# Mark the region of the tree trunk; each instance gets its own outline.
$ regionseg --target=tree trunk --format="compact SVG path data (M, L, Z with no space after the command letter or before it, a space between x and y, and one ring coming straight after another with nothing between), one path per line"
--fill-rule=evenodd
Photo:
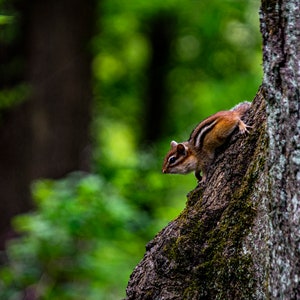
M30 98L20 105L5 113L0 127L0 188L1 192L0 213L0 247L4 246L11 218L15 215L29 210L32 206L30 195L30 183L35 179L43 177L56 178L63 176L70 171L79 170L87 170L89 166L88 152L89 140L90 106L91 108L90 63L91 56L89 53L88 44L92 35L94 15L94 1L49 0L43 1L18 1L21 22L23 59L26 60L23 80L30 86Z
M32 131L32 147L34 154L31 158L31 168L32 178L45 177L60 177L73 170L88 170L88 164L84 156L85 150L89 143L89 130L91 99L92 99L90 81L91 76L90 55L88 55L88 45L92 34L93 6L92 1L53 0L41 1L35 0L29 6L28 21L29 71L29 80L34 88L31 101L30 123Z
M266 203L268 223L268 245L270 249L268 259L268 294L273 299L300 299L300 173L300 103L299 99L300 71L300 5L298 0L289 0L281 1L262 1L261 16L261 29L263 37L264 51L264 84L266 92L268 124L268 135L270 140L267 167L268 189L263 199Z
M151 50L151 59L148 67L147 76L147 83L145 99L144 114L144 122L141 140L141 145L149 145L149 143L153 143L160 139L163 133L162 130L165 118L168 104L170 98L167 92L167 77L171 62L171 48L174 37L176 33L176 20L173 15L164 13L159 13L152 18L149 22L149 27L150 29L148 33Z
M299 164L300 158L299 101L300 25L299 2L284 0L282 1L263 1L261 9L261 30L263 38L264 80L244 121L253 127L248 136L241 136L236 132L227 144L222 147L208 175L207 184L198 185L195 190L189 193L186 207L179 217L162 230L147 246L145 256L132 273L127 289L127 299L300 299L300 293L300 225Z

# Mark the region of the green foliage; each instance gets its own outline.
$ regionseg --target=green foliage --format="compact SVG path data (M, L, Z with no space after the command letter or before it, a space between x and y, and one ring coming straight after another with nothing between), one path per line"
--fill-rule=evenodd
M149 39L147 32L151 20L162 12L167 16L173 17L177 22L174 26L175 36L172 42L171 57L166 83L169 99L164 99L168 104L168 108L164 128L162 128L163 136L176 135L187 135L193 126L208 115L223 109L228 109L235 104L244 100L252 100L261 82L262 73L261 66L261 47L258 18L259 0L247 1L233 0L221 1L189 1L183 2L178 0L158 1L127 1L111 0L102 2L101 10L102 14L99 24L101 34L94 37L94 50L96 54L93 66L95 77L95 93L99 95L101 118L105 117L108 127L112 123L128 126L138 140L143 133L137 125L143 121L143 106L146 91L145 86L147 79L147 68L152 54Z
M37 207L36 211L29 214L17 217L14 222L16 228L23 236L18 239L11 241L7 249L9 260L7 266L0 270L0 299L22 299L22 292L32 292L39 296L39 299L115 299L119 295L119 285L124 286L137 257L141 255L144 245L134 233L132 222L135 214L134 209L118 194L112 186L103 181L101 177L94 175L86 175L75 173L62 180L56 181L40 181L35 184L33 192Z
M24 84L21 84L13 88L2 89L0 95L0 111L4 109L10 108L11 106L16 105L26 100L30 93L30 89L28 85Z
M12 16L0 15L0 26L3 25L9 24L13 22L13 18Z

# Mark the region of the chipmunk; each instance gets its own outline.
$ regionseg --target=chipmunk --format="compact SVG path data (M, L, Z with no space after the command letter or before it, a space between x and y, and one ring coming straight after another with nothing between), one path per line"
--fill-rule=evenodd
M167 154L164 160L162 171L163 173L186 174L195 171L195 175L199 182L205 182L208 170L215 157L215 150L219 147L224 144L227 139L233 132L236 127L238 127L240 133L243 134L248 133L248 128L252 127L247 125L240 119L250 107L251 103L249 102L242 102L228 111L221 111L214 114L204 120L195 127L187 141L180 143L173 141L171 143L171 149ZM202 172L202 176L201 178L200 172Z

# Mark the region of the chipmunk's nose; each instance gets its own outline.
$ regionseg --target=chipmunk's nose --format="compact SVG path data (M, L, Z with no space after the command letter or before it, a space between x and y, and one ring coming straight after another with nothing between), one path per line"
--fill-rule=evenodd
M166 173L166 169L164 169L166 168L162 169L162 173L166 174L164 173Z

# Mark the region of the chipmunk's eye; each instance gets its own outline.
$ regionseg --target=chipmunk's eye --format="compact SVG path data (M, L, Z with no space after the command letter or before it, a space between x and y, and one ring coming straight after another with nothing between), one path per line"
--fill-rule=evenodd
M176 158L177 157L173 156L169 158L169 163L172 164L176 161Z

